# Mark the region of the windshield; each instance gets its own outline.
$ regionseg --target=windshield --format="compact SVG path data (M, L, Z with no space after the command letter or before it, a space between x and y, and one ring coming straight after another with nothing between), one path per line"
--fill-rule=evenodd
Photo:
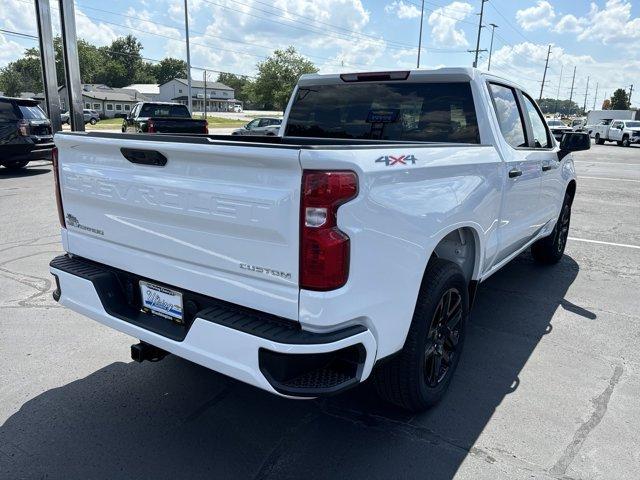
M560 121L555 120L551 120L547 122L549 126L564 126L564 123Z
M46 120L47 118L43 110L39 106L35 105L18 105L24 119Z
M632 121L630 122L626 122L626 127L631 128L636 128L640 127L640 121Z
M170 117L191 118L188 110L185 105L173 105L151 104L144 104L139 115L141 117Z
M479 133L474 103L469 83L349 83L298 88L288 119L285 135L302 137L366 139L467 143L479 143Z

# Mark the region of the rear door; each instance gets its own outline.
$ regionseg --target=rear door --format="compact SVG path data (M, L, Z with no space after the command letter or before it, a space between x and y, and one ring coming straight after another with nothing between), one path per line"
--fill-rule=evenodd
M69 252L163 283L293 319L298 319L298 269L299 213L301 174L298 148L277 146L230 145L204 138L177 140L162 139L136 140L131 138L114 136L59 134L56 138L59 154L62 197L68 232L67 248Z
M529 146L523 110L518 92L509 86L490 82L489 87L495 112L502 135L503 144L501 148L505 165L505 175L499 232L499 251L494 263L498 263L526 244L542 227L539 207L541 184L541 173L542 159Z
M618 141L622 140L622 136L623 122L621 121L617 121L613 122L609 130L609 139L612 140Z

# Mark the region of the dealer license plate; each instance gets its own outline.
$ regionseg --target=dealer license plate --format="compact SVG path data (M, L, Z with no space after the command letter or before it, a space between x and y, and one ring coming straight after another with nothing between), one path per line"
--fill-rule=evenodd
M142 310L148 313L152 313L175 321L179 323L183 323L183 310L182 293L157 285L144 281L140 281L140 285L142 300Z

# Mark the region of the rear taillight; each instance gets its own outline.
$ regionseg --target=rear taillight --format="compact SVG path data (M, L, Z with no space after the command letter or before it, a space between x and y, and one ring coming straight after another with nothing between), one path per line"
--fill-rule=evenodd
M150 133L156 133L155 125L153 121L151 120L149 120L147 124L147 132Z
M30 127L28 121L24 120L20 120L17 122L17 126L18 134L21 136L29 136L30 134Z
M337 227L337 213L339 206L356 197L358 192L358 176L352 171L304 171L302 179L301 205L300 276L300 288L311 290L324 291L336 289L344 285L348 279L350 256L350 241L348 236Z
M66 228L66 224L64 216L64 212L62 203L60 182L59 173L58 151L57 147L53 147L51 154L52 156L53 171L54 175L55 191L56 201L58 213L59 220L61 227Z
M205 120L204 128L203 129L203 133L208 134L209 132L208 126L208 122L209 121Z

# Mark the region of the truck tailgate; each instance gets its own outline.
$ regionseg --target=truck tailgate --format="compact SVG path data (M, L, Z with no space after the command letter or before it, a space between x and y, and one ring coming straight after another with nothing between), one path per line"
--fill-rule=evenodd
M298 320L298 272L299 216L301 174L298 149L285 147L232 145L212 142L208 144L164 141L98 137L59 133L54 139L59 151L59 170L62 199L67 228L67 250L71 253L164 283L291 319ZM156 152L167 158L164 166L137 163L150 154L144 152ZM133 149L133 162L125 158L121 149Z

